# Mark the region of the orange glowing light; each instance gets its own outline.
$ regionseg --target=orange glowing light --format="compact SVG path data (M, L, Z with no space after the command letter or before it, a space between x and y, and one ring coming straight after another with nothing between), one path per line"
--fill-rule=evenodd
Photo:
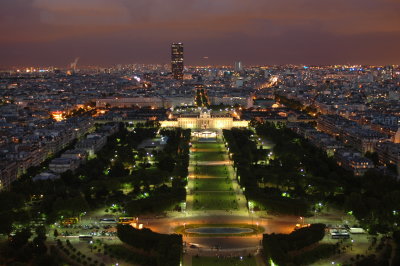
M64 113L61 111L53 111L51 114L52 118L58 122L63 120L65 119L64 117Z

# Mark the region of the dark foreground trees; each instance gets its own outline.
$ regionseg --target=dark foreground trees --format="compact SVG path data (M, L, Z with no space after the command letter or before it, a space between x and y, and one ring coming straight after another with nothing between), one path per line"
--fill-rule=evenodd
M248 130L239 129L225 130L224 135L225 139L228 144L237 169L240 185L245 188L246 198L251 201L255 209L265 209L270 213L280 213L307 216L319 212L322 207L334 207L352 214L359 222L358 226L365 228L370 234L381 233L387 233L397 229L400 222L400 182L375 170L371 170L361 177L355 176L350 172L339 166L334 159L302 137L282 124L262 123L254 123L257 137L274 142L274 146L271 152L272 156L264 155L264 159L259 147L254 148L254 142ZM261 159L256 157L261 155Z
M148 254L156 254L156 265L169 266L175 266L180 265L182 253L182 245L183 243L181 235L173 234L169 235L156 233L148 229L136 229L129 225L118 225L118 236L120 240L138 249L142 249L144 251Z
M263 243L264 253L268 261L272 261L279 265L306 265L314 261L322 258L322 255L328 257L336 252L336 245L322 245L316 246L302 250L313 245L322 240L325 234L325 224L313 224L308 227L299 229L289 234L263 234Z

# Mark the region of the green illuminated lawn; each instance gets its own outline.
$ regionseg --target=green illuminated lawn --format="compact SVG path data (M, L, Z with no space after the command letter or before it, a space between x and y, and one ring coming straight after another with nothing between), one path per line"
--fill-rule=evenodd
M227 174L226 166L222 165L214 165L210 166L200 165L196 166L195 164L194 172L196 175L214 177L227 177L228 173Z
M228 191L232 190L232 182L230 179L222 178L199 178L194 181L195 192L196 191Z
M194 179L191 180L194 189L193 204L193 210L238 210L238 205L236 195L233 190L232 180L228 178L230 173L225 165L213 165L215 161L222 161L226 158L224 157L225 147L223 143L219 143L195 142L193 146L195 150L192 154L191 158L191 162L194 168ZM209 165L204 165L204 161L210 161ZM196 162L202 162L198 166Z
M192 266L255 266L257 265L256 261L254 257L250 257L245 256L240 259L240 257L233 258L229 258L207 257L195 257L195 255L192 259Z
M223 149L224 145L225 144L219 143L213 143L199 142L201 143L196 143L194 144L194 148L199 149L209 149L213 151L221 151Z
M198 151L200 152L195 152L193 157L194 161L219 161L224 160L224 157L222 152L204 152Z
M239 207L234 192L195 192L194 199L193 209L196 210L235 210Z

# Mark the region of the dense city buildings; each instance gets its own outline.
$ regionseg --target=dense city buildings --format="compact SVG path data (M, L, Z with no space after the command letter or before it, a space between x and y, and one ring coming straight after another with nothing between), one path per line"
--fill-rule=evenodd
M269 266L400 266L400 52L400 2L392 0L334 1L190 1L174 0L164 1L92 0L88 1L2 0L0 6L0 265L21 266Z
M174 79L179 80L183 80L184 62L184 50L183 43L173 43L171 46L171 66L173 77Z
M14 69L0 72L0 194L6 199L22 195L17 210L5 201L6 211L0 212L0 220L9 217L11 225L0 227L12 239L26 223L17 217L27 210L33 218L33 223L58 232L49 232L57 239L58 251L66 254L61 245L81 247L89 259L101 252L92 245L99 245L104 261L114 263L113 258L117 257L128 265L177 265L186 260L197 261L197 250L214 257L216 252L237 252L237 261L244 262L242 255L246 252L246 260L255 262L255 256L268 265L286 259L259 253L260 247L267 251L274 236L261 232L283 233L285 237L317 228L319 232L317 248L326 244L331 252L315 257L315 261L337 254L338 244L321 242L352 237L362 244L356 248L363 250L369 241L366 232L387 234L397 229L398 213L397 197L400 174L400 68L396 66L245 66L240 62L225 66L187 66L183 76L183 44L172 45L172 69L167 65L119 65L108 68L79 68L75 65L65 69L41 68ZM135 253L137 257L124 257L113 249L132 246L141 250L143 243L131 239L159 238L176 245L153 248L150 253ZM155 263L155 256L172 252L171 264ZM346 262L353 251L347 248L341 260ZM357 225L348 229L341 225L320 225L333 222L338 224ZM104 239L111 239L116 246L108 247ZM307 224L304 219L317 221L318 225ZM200 236L204 229L214 233ZM309 255L305 254L302 261L308 261ZM45 245L52 245L51 239Z
M399 165L396 142L399 138L399 68L395 66L321 66L317 67L295 66L268 66L244 67L240 61L231 66L207 67L188 66L185 80L183 80L183 43L172 44L172 74L168 74L168 65L121 65L111 68L76 69L72 75L69 69L63 70L48 68L16 69L2 72L0 83L2 101L0 106L1 120L0 154L2 161L1 188L7 188L13 180L22 175L31 167L37 166L75 141L92 132L96 123L117 122L160 121L162 127L180 127L198 129L227 128L247 126L251 120L266 122L283 123L328 152L332 156L336 153L338 163L361 174L360 168L370 169L373 164L363 155L376 153L379 157L378 167L393 165L395 170ZM106 141L95 134L77 145L78 149L84 148L92 156ZM54 158L50 166L55 172L75 167L72 162ZM310 123L316 126L305 131L300 128L301 123ZM367 163L355 164L348 158L359 158ZM344 148L351 152L340 152Z

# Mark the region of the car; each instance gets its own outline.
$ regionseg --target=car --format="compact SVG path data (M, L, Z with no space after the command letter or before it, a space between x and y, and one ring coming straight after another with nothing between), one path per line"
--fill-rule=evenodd
M193 244L192 244L188 247L195 249L193 248L198 248L198 246Z

